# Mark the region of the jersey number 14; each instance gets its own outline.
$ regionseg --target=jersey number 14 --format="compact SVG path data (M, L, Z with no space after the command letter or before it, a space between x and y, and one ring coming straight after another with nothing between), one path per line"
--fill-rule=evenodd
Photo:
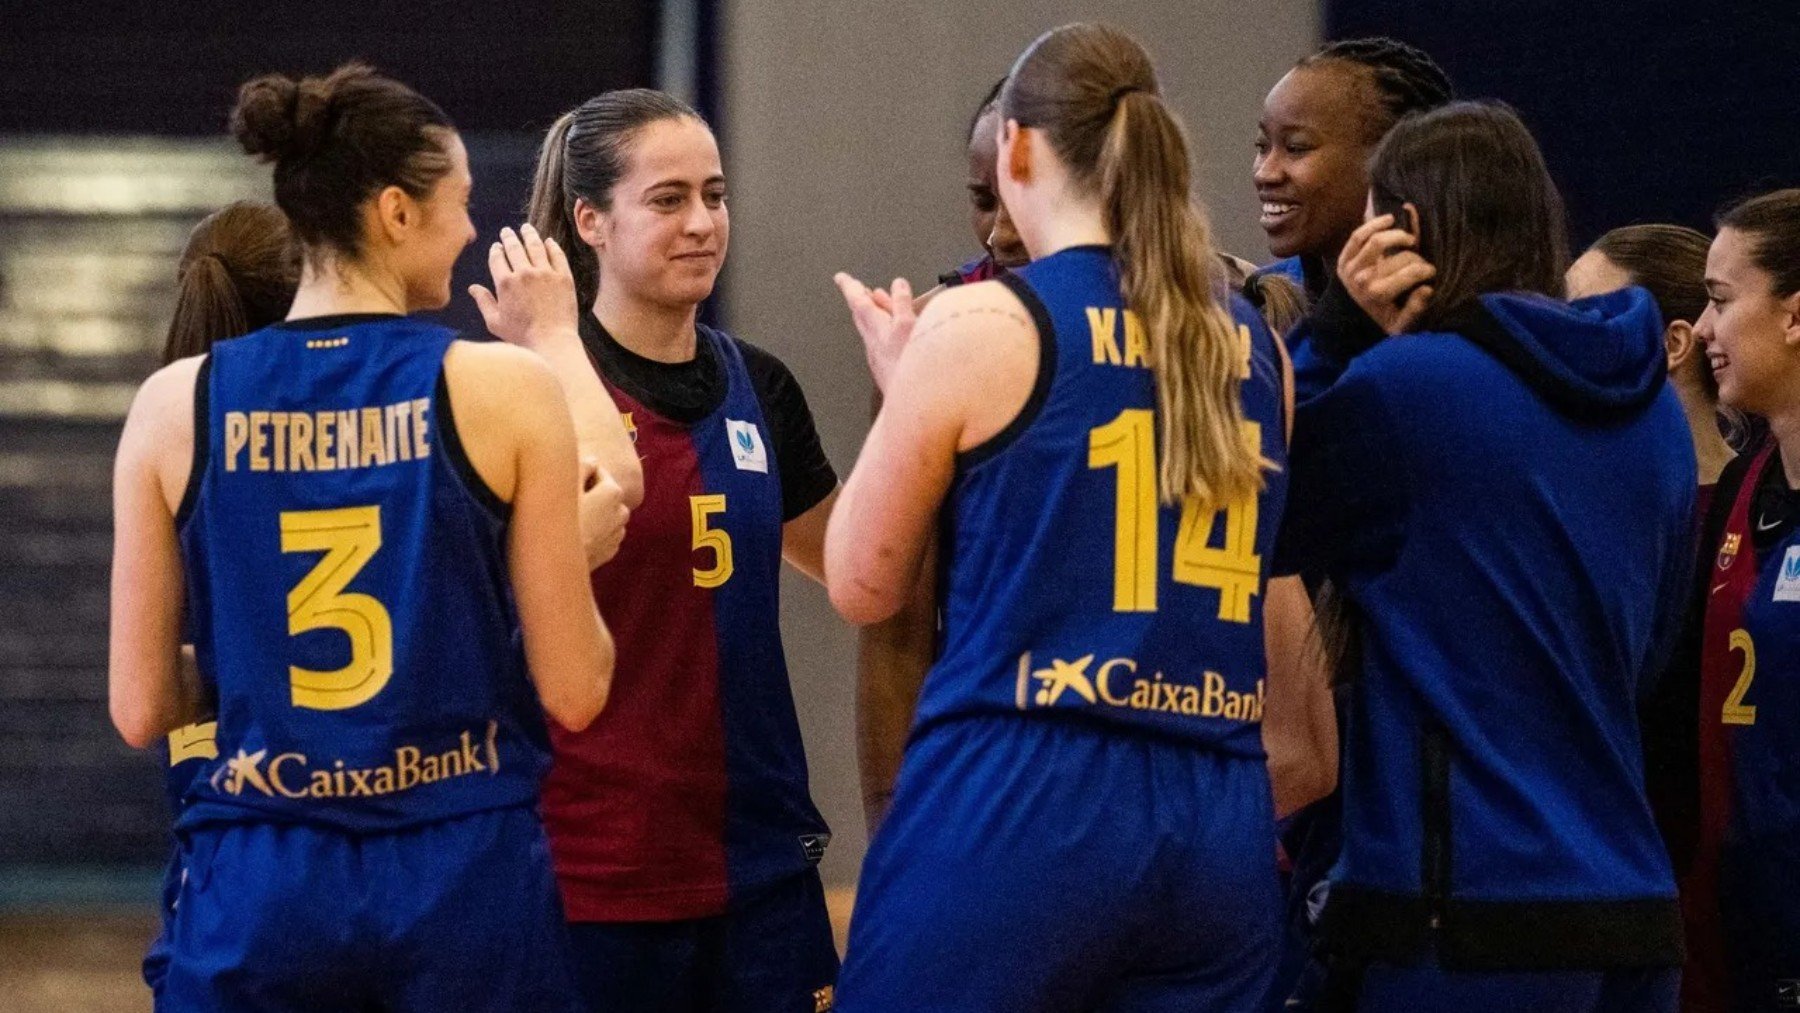
M1157 608L1159 524L1154 416L1150 409L1126 409L1111 421L1089 432L1088 468L1117 468L1113 609L1120 612L1154 612ZM1252 597L1258 593L1262 562L1255 550L1259 500L1253 495L1218 511L1206 511L1195 497L1184 498L1175 541L1172 580L1193 586L1216 588L1220 593L1219 620L1248 624ZM1260 426L1246 421L1246 438L1260 447ZM1220 518L1225 526L1221 546L1211 544Z

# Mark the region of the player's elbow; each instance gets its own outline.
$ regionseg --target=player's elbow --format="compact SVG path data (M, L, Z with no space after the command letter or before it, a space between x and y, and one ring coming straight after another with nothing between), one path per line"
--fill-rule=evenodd
M884 621L896 615L904 603L903 596L896 590L882 588L850 576L838 576L828 572L828 593L833 606L840 616L848 622L862 627Z
M168 732L157 712L143 702L115 692L109 700L109 710L112 722L124 741L134 749L147 749Z
M574 668L569 678L557 681L555 691L540 694L545 712L562 727L572 732L584 731L603 711L609 698L615 662L614 642L606 629L596 618L597 636L579 665Z

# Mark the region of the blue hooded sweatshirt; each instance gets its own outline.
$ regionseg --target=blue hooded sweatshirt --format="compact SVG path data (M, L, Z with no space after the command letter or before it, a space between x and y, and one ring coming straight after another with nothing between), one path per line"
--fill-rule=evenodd
M1360 654L1344 737L1343 846L1324 920L1328 946L1351 959L1407 963L1435 960L1445 968L1531 970L1679 966L1681 931L1670 865L1645 797L1635 703L1674 639L1690 567L1696 468L1682 409L1666 384L1661 318L1650 294L1636 288L1571 304L1534 295L1485 295L1441 331L1383 338L1335 285L1296 335L1308 361L1295 370L1329 382L1302 393L1292 445L1289 509L1277 550L1276 570L1334 579L1350 603Z

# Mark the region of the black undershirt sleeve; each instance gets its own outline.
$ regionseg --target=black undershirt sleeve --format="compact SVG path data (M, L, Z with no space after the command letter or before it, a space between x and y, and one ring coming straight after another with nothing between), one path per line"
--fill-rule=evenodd
M769 428L782 484L783 520L791 521L823 501L837 485L838 478L822 448L810 410L799 384L784 363L770 353L740 340L739 345Z

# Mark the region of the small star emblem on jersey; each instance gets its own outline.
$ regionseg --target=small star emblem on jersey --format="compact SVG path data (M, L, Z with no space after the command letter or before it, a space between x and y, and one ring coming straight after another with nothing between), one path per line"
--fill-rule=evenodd
M1053 658L1050 668L1035 670L1031 675L1041 682L1034 699L1041 706L1050 706L1060 699L1065 691L1072 690L1090 704L1097 702L1097 697L1091 680L1086 671L1096 655L1090 654L1070 662Z
M222 770L228 776L222 789L233 795L240 795L246 783L266 795L274 795L259 767L267 754L267 749L260 750L253 754L249 754L241 748L235 757L230 758Z

